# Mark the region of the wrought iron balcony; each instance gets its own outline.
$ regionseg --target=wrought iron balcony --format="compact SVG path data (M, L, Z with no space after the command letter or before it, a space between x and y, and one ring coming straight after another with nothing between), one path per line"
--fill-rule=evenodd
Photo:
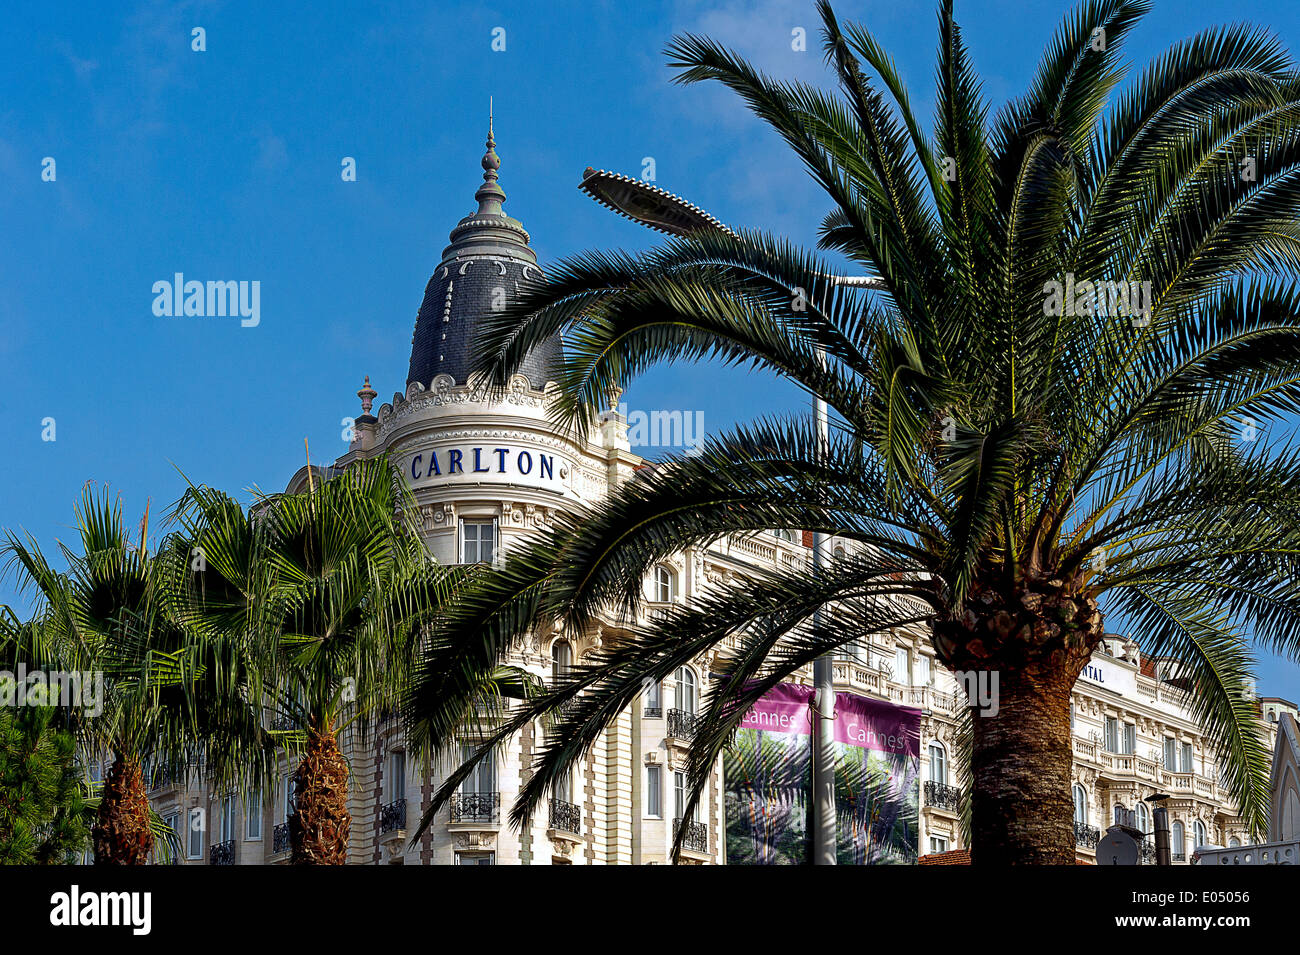
M496 792L471 792L453 794L450 803L450 822L455 823L468 823L495 824L499 823L500 795Z
M668 709L667 714L667 736L675 738L689 740L693 739L697 731L700 718L693 713L677 709Z
M1074 827L1076 839L1076 845L1084 848L1095 849L1099 841L1101 834L1100 830L1096 827L1075 822Z
M663 717L663 710L661 706L646 706L643 710L643 718L650 719L659 719Z
M1140 845L1140 864L1148 865L1152 865L1156 864L1156 849L1153 841L1144 839Z
M1171 861L1175 863L1186 862L1187 860L1187 854L1185 851L1181 852L1176 851L1171 853Z
M925 804L931 807L955 812L959 811L962 790L957 787L933 781L926 781L924 785Z
M406 825L407 806L406 799L402 798L383 806L380 811L379 831L381 835L405 829Z
M681 844L682 848L688 850L703 853L709 852L708 841L708 826L704 823L689 820L686 824ZM674 819L674 832L681 826L682 820L678 818Z
M577 834L581 832L581 811L577 805L559 800L552 800L550 806L549 829Z
M235 859L235 840L229 840L214 844L210 848L209 865L234 865Z
M151 792L156 790L169 788L177 784L173 776L172 772L166 768L152 769L148 776L148 788Z
M289 851L290 847L289 823L285 822L274 826L273 830L272 849L273 853L277 853Z

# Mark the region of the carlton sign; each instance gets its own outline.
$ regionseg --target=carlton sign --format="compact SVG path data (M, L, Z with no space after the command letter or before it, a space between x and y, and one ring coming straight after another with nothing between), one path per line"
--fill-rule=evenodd
M569 473L569 462L553 452L507 443L472 446L428 447L411 454L402 468L414 487L449 483L486 483L523 484L563 492Z
M1130 698L1136 694L1136 670L1130 665L1125 665L1097 653L1091 659L1080 674L1080 679Z

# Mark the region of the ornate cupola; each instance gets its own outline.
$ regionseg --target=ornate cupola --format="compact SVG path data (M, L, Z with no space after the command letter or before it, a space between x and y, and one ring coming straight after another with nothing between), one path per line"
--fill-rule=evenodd
M436 375L449 375L458 386L466 383L471 362L478 319L514 301L522 284L542 278L527 232L519 221L505 214L502 208L506 195L499 182L500 159L496 152L491 112L486 152L482 159L483 182L474 195L479 209L462 219L450 233L450 242L427 285L415 325L407 383L417 382L428 389ZM562 354L559 336L534 352L521 369L533 388L540 390L556 376Z

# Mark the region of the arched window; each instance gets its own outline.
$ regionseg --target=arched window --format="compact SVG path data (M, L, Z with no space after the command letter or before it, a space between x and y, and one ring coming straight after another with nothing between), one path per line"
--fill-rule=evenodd
M844 559L846 554L845 549L842 545L836 545L833 552L833 559L836 561L840 561Z
M1229 838L1228 846L1231 848L1239 848L1241 845L1240 839L1236 837Z
M655 572L655 601L666 603L674 601L676 596L676 576L670 568L663 566L658 566Z
M787 541L793 541L793 534L791 530L787 529L777 529L772 531L772 534L779 539Z
M675 709L690 714L696 714L698 707L698 688L695 674L693 670L685 665L677 669L676 674L675 697Z
M1174 821L1171 826L1171 851L1172 855L1178 858L1185 858L1186 850L1185 830L1183 823L1179 821Z
M560 683L572 669L572 651L568 641L558 640L552 645L552 675L553 683Z
M1122 825L1125 817L1126 809L1121 803L1117 803L1114 807L1114 817L1113 821L1115 825Z
M1150 815L1149 810L1145 802L1138 802L1135 807L1137 828L1144 834L1148 834L1151 832Z
M947 785L947 774L946 753L942 743L933 740L929 745L928 751L929 757L929 780L937 784Z
M1088 801L1086 791L1082 785L1076 784L1073 789L1074 795L1074 820L1077 826L1088 825Z
M1206 826L1200 819L1194 821L1193 826L1193 849L1200 848L1208 843Z

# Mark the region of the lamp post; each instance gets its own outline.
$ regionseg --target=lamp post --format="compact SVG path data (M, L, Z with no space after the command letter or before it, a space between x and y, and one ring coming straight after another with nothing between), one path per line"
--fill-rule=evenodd
M578 189L611 210L653 230L680 237L706 231L718 231L736 237L731 229L701 208L673 194L640 180L587 167ZM814 661L813 773L812 863L819 865L836 865L836 845L834 729L835 692L833 682L833 656L827 652ZM825 401L815 394L813 405L820 450L825 453L829 440L828 408ZM824 277L839 285L869 288L884 287L880 279L864 276L830 276ZM825 563L826 534L815 530L813 545L814 574L819 574ZM814 627L820 622L820 611L814 611ZM820 351L820 360L825 361L825 351Z
M1145 798L1145 801L1154 803L1153 813L1154 837L1156 857L1156 864L1162 866L1171 866L1170 828L1168 818L1168 812L1163 803L1170 798L1167 794L1157 793Z

